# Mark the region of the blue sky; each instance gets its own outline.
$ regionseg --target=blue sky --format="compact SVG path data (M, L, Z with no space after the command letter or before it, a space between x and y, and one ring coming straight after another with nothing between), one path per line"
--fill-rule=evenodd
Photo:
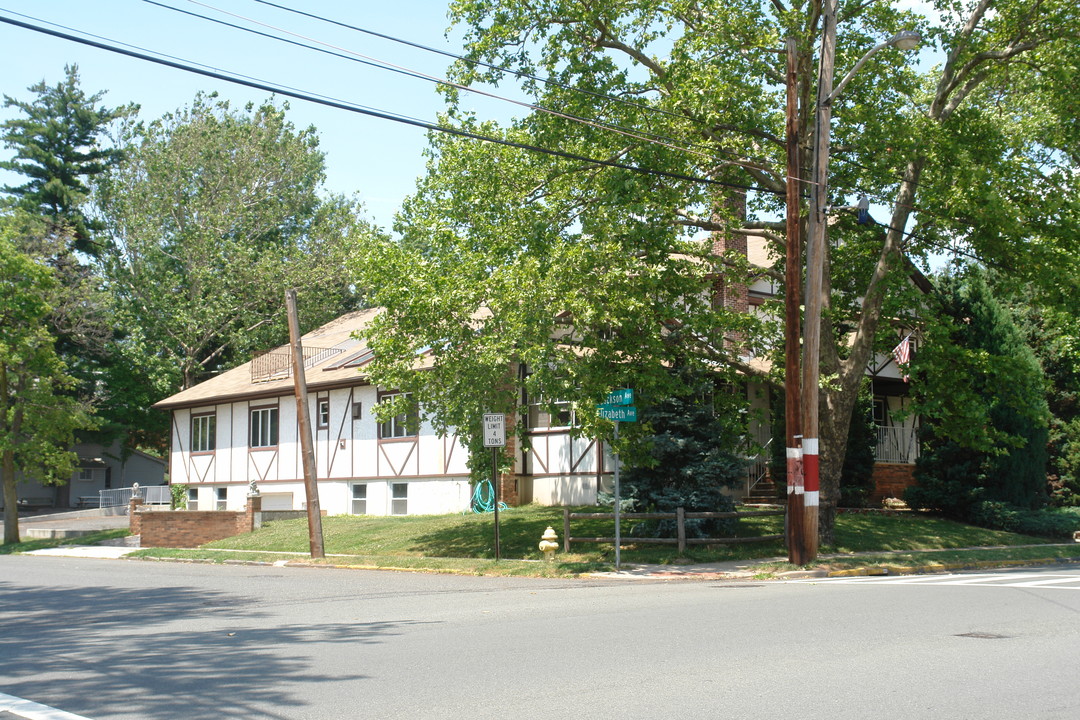
M433 83L296 47L170 11L141 0L0 0L0 16L22 19L19 13L108 39L109 45L126 43L184 60L372 108L432 122L444 105ZM213 91L237 105L265 100L267 93L165 67L0 23L0 93L21 99L32 98L26 88L44 79L49 85L60 81L65 63L78 63L84 91L107 90L103 103L113 106L135 101L142 106L140 117L149 120L189 103L198 91ZM327 161L327 190L361 198L370 219L388 229L394 213L424 171L426 135L423 129L291 99L289 117L298 127L316 126ZM334 46L336 53L357 53L436 77L443 77L450 58L299 16L249 0L159 0L164 4L277 34L283 33L217 11L226 11L299 34ZM277 0L281 4L388 35L457 53L461 42L445 38L447 0L399 0L395 2L348 2L344 0ZM464 99L480 118L505 120L524 109L473 94ZM0 172L0 183L18 183L19 177ZM15 110L0 108L0 120L13 116ZM875 217L887 217L886 209L874 207ZM920 0L907 0L902 4L920 6ZM0 157L10 156L10 151L0 148ZM921 52L923 61L934 54Z
M443 105L434 84L288 45L190 17L137 0L0 0L0 15L24 20L18 13L198 63L389 112L433 122ZM189 103L198 91L214 91L238 105L267 98L267 93L141 61L0 23L0 93L24 100L32 98L25 88L44 79L50 86L61 79L65 63L78 63L84 91L107 90L103 103L113 106L135 101L142 106L140 117L149 120ZM388 229L394 213L424 170L426 137L422 129L291 99L289 117L298 127L316 126L327 161L327 188L334 192L359 196L374 222ZM359 53L442 78L451 59L312 20L247 0L207 0L206 5L186 0L160 0L166 4L240 24L245 22L213 11L209 5L341 47L340 52ZM399 0L395 2L349 2L334 0L280 0L280 4L455 53L461 44L446 40L446 3L442 0ZM473 107L481 117L507 120L514 107L477 97ZM15 110L0 109L0 119L11 117ZM2 182L18 181L17 176L5 175ZM0 149L5 158L11 151Z

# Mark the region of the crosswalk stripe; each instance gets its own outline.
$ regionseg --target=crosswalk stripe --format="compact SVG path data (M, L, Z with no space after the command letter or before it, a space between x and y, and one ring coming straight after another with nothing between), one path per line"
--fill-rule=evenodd
M17 717L27 720L90 720L89 718L64 711L0 692L0 712L6 711Z
M1076 583L1080 584L1080 577L1074 576L1058 576L1052 579L1018 583L1014 586L1019 587L1036 587L1060 583ZM1080 590L1080 585L1076 588Z

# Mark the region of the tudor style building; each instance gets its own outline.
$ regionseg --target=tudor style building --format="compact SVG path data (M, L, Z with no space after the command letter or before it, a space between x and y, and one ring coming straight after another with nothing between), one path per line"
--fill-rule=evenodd
M466 448L454 435L439 437L430 425L407 413L379 423L372 408L397 392L372 385L362 370L374 354L354 337L379 311L367 310L347 314L302 337L320 505L328 514L405 515L468 511L472 498ZM303 509L306 500L288 346L283 346L154 405L171 413L170 481L188 486L189 509L239 509L245 506L250 481L258 484L264 510ZM513 437L507 439L515 450L515 474L502 478L500 494L510 502L538 502L544 504L593 504L603 480L613 472L613 461L603 442L572 436L573 412L568 404L564 411L551 414L531 405L528 415L529 450L520 449Z
M361 371L373 354L351 335L364 327L377 311L367 310L347 314L303 336L303 341L320 506L330 514L394 515L444 513L467 509L471 496L464 446L454 437L438 437L430 426L403 415L379 424L372 407L394 393L371 385ZM244 507L250 482L258 483L264 509L303 509L306 501L288 345L284 346L155 404L172 415L170 466L170 481L188 486L189 508L234 510Z

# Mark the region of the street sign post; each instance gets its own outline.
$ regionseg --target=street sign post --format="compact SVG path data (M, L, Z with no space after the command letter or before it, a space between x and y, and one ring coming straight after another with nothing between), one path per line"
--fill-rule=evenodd
M630 388L624 388L610 392L606 398L606 402L597 406L600 417L615 421L613 442L617 444L619 436L619 427L621 422L637 422L637 408L634 404L634 391ZM615 566L618 571L621 565L621 516L620 469L619 456L617 451L613 453L614 461L614 499L615 533Z
M496 562L501 559L499 520L499 504L498 459L499 448L505 447L506 443L505 430L505 415L501 413L484 413L483 418L483 429L484 447L492 448L492 480L494 511L494 546Z

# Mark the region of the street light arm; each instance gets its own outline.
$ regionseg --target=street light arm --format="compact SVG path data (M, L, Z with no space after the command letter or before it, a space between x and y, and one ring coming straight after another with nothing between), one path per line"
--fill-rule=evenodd
M822 104L831 104L840 94L847 84L868 60L875 54L881 50L891 45L894 41L890 40L879 44L863 55L838 84L834 88L832 92L822 101Z
M921 40L919 33L905 30L897 33L887 40L877 45L863 55L831 92L822 102L823 105L830 105L841 93L851 79L872 56L884 48L892 46L905 51L914 49Z

